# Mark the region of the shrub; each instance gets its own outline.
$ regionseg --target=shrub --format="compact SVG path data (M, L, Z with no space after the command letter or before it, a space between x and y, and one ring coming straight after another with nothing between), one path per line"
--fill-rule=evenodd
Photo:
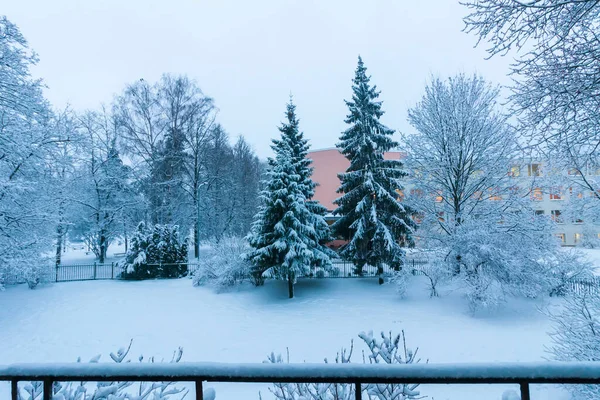
M144 382L118 382L99 382L95 385L85 382L55 382L52 389L52 398L56 400L87 400L104 399L117 400L140 399L184 399L188 393L187 389L175 387L173 382L156 382L152 383ZM22 400L42 400L43 382L30 382L23 387L17 397ZM128 363L132 360L124 360L128 355L132 344L132 340L127 348L121 348L115 353L110 353L111 359L116 363ZM172 356L171 363L180 361L184 350L180 347ZM100 359L100 354L91 359L89 363L98 363ZM141 363L145 359L141 355L137 360ZM154 363L154 357L150 357L147 362ZM82 362L79 358L76 362Z
M125 259L121 265L123 269L121 276L126 279L177 278L187 274L187 244L180 241L178 225L156 225L150 229L146 227L145 223L141 222L131 239L130 246Z
M219 242L215 242L211 245L211 249L205 252L205 256L200 259L198 269L194 274L193 281L193 286L209 285L213 286L220 290L242 284L244 282L251 282L257 286L265 280L261 277L255 277L252 272L252 265L246 260L245 255L250 248L245 239L231 236L222 238Z
M382 332L380 339L374 337L372 332L366 333L362 332L358 336L368 348L366 359L363 351L363 363L367 362L371 364L379 363L390 364L412 364L420 361L417 357L418 348L413 351L407 347L404 331L394 337L391 332L387 335ZM274 383L270 390L277 400L353 400L355 396L355 386L351 384L305 383ZM418 384L366 384L362 389L372 398L382 400L402 400L423 398L417 390ZM335 363L350 363L353 352L353 342L351 342L350 350L343 349L336 355ZM264 363L283 363L284 361L281 355L276 356L272 353ZM289 352L285 362L289 363ZM325 358L325 363L329 362Z
M600 294L594 291L580 295L576 294L566 297L564 307L556 314L548 312L550 319L554 324L553 328L549 333L553 344L547 349L554 361L597 361L600 357ZM600 397L600 385L564 385L572 394L574 399L596 399Z

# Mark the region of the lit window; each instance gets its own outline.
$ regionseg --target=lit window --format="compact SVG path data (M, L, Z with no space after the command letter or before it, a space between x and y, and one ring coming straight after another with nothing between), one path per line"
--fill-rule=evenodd
M562 188L560 187L552 187L550 193L550 200L563 200L562 192Z
M498 188L492 188L488 190L490 191L490 195L489 199L493 201L497 201L502 200L502 197L500 193Z
M574 236L574 243L577 244L581 242L583 238L583 234L581 233L575 233Z
M439 191L438 190L437 195L435 198L435 202L439 203L443 201L443 199L441 191Z
M551 217L554 222L560 224L564 223L562 216L561 210L551 210Z
M541 176L541 164L537 163L533 163L535 164L528 164L528 176Z
M565 234L563 233L558 233L553 235L557 238L558 238L561 244L565 244Z
M509 172L509 176L514 177L516 177L520 176L520 166L516 165L512 165Z
M397 196L398 201L403 201L405 197L404 194L404 192L402 190L396 189L396 193L398 194L398 198Z
M576 195L576 197L580 199L583 198L583 193L579 191L574 191L572 187L570 187L569 190L569 196L572 197L575 195Z
M531 199L535 201L542 201L543 199L543 192L541 188L534 188L532 191L531 195Z
M424 214L422 213L415 213L417 214L413 214L412 218L414 222L418 224L422 223L422 222L424 218Z

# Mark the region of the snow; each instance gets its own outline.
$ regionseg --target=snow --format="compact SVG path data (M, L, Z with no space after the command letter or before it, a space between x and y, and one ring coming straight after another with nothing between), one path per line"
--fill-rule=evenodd
M287 285L282 281L269 281L261 288L245 287L236 291L218 294L207 288L193 287L189 279L146 281L100 281L59 283L28 290L25 285L7 288L0 296L0 364L56 362L73 362L80 356L85 361L101 353L101 362L112 362L107 355L134 340L130 356L133 361L141 354L170 360L173 351L179 346L184 347L183 362L261 363L272 351L284 353L289 348L291 362L321 363L324 357L332 360L341 347L350 347L350 340L355 339L356 362L360 362L361 342L356 335L363 331L405 331L409 347L419 347L419 355L433 363L514 362L542 362L550 323L537 309L546 305L537 300L510 301L500 312L470 316L465 299L457 292L445 292L440 299L429 299L423 277L415 277L416 284L410 286L404 299L398 298L393 285L378 286L376 279L346 279L298 280L295 299L287 299ZM460 385L421 385L420 392L436 399L499 399L506 390L518 388L514 385ZM207 386L215 388L219 399L258 398L259 389L265 399L270 398L266 384L215 383ZM567 399L567 394L555 386L533 385L532 398ZM0 398L7 398L8 384L0 386Z
M600 276L600 249L587 249L581 248L577 250L579 250L584 254L586 259L595 267L595 275L596 275Z

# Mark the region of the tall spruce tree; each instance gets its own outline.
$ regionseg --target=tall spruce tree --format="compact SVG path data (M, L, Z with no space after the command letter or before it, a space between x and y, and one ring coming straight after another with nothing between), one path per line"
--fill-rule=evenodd
M381 108L382 101L376 101L380 94L375 85L371 86L362 60L359 55L353 86L352 101L345 101L350 111L345 121L350 127L343 132L337 145L341 152L350 162L350 166L345 173L337 174L342 184L337 192L342 194L334 203L339 206L333 213L340 216L333 226L335 233L349 239L348 243L341 248L342 257L352 260L358 274L362 274L364 265L376 266L379 276L379 284L383 283L383 264L387 264L396 269L402 266L405 252L399 243L413 244L412 234L416 226L411 218L414 211L399 201L398 191L403 189L401 179L407 175L402 169L403 165L399 160L384 160L384 154L398 145L392 138L394 131L383 125L379 120L384 113Z
M253 249L247 256L252 263L255 275L261 275L268 270L272 270L275 276L288 282L289 297L293 298L295 284L297 277L308 274L311 268L316 266L327 267L331 264L330 259L331 251L323 244L330 239L328 226L324 219L325 208L310 199L314 194L315 183L311 179L312 169L307 155L309 147L307 141L299 130L299 123L295 114L295 106L290 99L286 113L287 121L280 126L281 139L273 141L272 148L275 153L275 158L270 158L265 188L261 195L261 206L255 218L248 240Z

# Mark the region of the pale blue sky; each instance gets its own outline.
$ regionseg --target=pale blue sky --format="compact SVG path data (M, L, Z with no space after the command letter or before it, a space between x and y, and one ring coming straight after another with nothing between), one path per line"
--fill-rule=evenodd
M277 127L282 118L289 92L294 93L302 128L315 149L334 146L345 125L343 121L347 112L343 99L351 97L350 86L359 52L382 93L386 114L382 120L396 130L410 131L405 111L419 99L430 74L479 73L493 82L506 84L510 59L497 57L486 61L484 47L474 48L476 38L461 31L467 10L455 0L408 1L402 0L309 0L297 1L275 0L236 1L228 0L107 0L99 1L51 0L14 0L2 5L2 12L18 26L42 59L34 73L43 78L48 86L47 97L59 108L69 103L76 109L95 108L102 102L108 103L127 83L143 78L149 81L157 80L163 72L184 73L195 79L206 94L214 98L220 110L219 120L233 137L242 133L262 157L270 154L269 139L278 135Z

